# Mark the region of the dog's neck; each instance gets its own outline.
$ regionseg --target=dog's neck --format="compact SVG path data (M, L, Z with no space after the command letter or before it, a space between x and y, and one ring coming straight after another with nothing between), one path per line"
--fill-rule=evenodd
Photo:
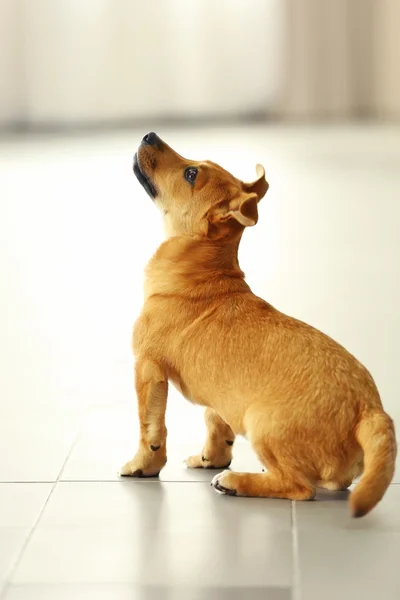
M238 263L238 249L240 237L228 240L211 240L198 236L178 236L170 238L160 246L146 268L145 298L156 295L172 295L187 296L199 298L250 291L244 279L244 274L241 270Z

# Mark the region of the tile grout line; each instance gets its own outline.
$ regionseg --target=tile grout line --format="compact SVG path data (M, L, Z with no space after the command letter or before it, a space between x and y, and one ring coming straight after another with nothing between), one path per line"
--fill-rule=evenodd
M142 483L158 483L162 484L171 483L210 483L211 480L205 479L172 479L164 480L157 478L145 478L119 477L121 478L109 479L65 479L58 481L61 483L121 483L131 481L129 482ZM51 484L55 483L55 480L0 480L0 485L38 484ZM390 486L400 485L400 482L392 482ZM219 470L215 470L216 474Z
M4 585L2 589L0 589L0 600L5 600L7 594L10 586L12 577L14 575L28 545L42 517L50 499L52 496L59 482L66 465L81 435L83 424L85 421L90 410L87 410L82 417L81 422L78 427L78 430L69 450L63 462L56 479L53 483L52 487L46 498L40 511L37 517L34 521L26 537L16 558L8 572L4 580ZM36 482L27 482L35 484Z
M0 480L0 485L13 485L26 484L53 484L55 480L16 480L18 481L10 480Z
M34 521L30 529L14 562L8 572L5 578L4 582L4 586L1 592L0 596L0 600L4 600L6 597L9 587L10 587L11 579L15 572L22 558L26 548L31 539L36 528L47 505L54 491L58 481L55 481L50 491L47 496L43 505L37 517Z
M299 559L299 544L298 533L297 520L296 505L295 501L291 501L291 513L292 535L292 549L293 571L292 596L292 600L301 600L301 581Z

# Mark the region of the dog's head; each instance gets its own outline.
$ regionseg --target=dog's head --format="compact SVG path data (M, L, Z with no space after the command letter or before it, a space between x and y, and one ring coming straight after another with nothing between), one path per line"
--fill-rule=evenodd
M257 165L257 179L251 183L244 183L216 164L209 161L191 161L183 158L152 132L144 137L134 158L133 170L138 180L162 212L168 236L183 235L200 235L218 238L238 234L244 227L256 225L258 218L258 203L267 191L269 186L265 178L265 171L261 165Z

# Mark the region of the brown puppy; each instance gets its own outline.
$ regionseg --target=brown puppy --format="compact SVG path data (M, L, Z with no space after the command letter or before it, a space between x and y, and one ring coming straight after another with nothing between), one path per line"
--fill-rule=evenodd
M358 475L364 474L350 497L351 512L356 517L363 516L381 500L393 476L396 456L396 444L393 422L385 412L372 377L356 359L332 339L310 326L283 314L252 293L238 264L238 247L245 226L256 225L258 217L257 205L268 189L263 167L257 166L258 179L250 184L243 183L214 163L189 161L177 154L153 132L145 136L134 159L134 173L164 216L167 239L158 249L147 268L143 311L134 329L133 346L136 357L136 380L141 436L137 455L123 467L121 474L139 477L156 476L167 461L165 415L169 380L191 401L206 407L205 416L208 432L205 445L200 454L186 459L189 467L227 467L230 463L235 435L243 435L248 439L268 472L257 474L222 471L212 480L215 489L226 494L307 500L314 497L316 485L335 490L347 488Z

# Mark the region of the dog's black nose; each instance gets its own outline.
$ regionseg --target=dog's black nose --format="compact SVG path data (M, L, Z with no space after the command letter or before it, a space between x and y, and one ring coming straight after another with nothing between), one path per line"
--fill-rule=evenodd
M142 143L146 144L147 145L157 145L160 140L156 133L152 132L150 132L143 137Z

